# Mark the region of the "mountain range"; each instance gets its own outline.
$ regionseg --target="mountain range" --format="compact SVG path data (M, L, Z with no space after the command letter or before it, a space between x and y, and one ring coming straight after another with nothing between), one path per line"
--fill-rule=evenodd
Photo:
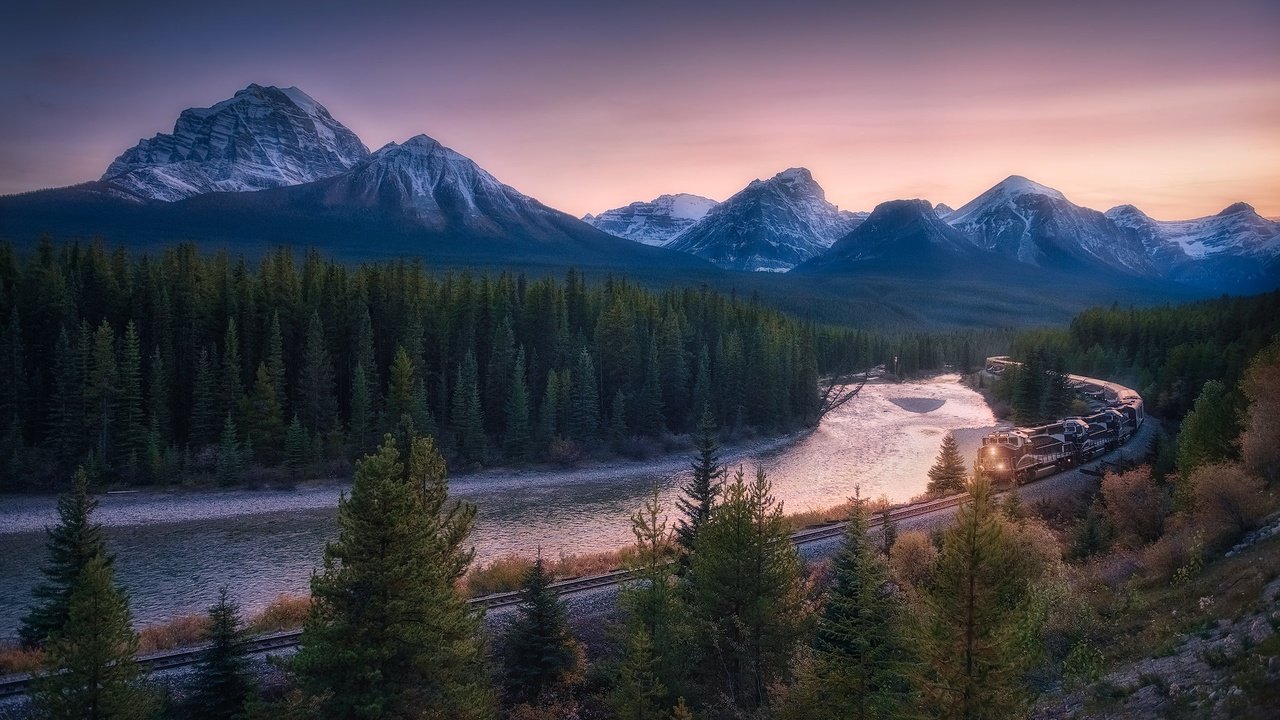
M577 219L506 185L465 156L423 134L370 152L353 132L300 89L251 85L225 101L181 113L172 131L146 139L119 155L98 180L67 187L0 197L0 237L28 246L46 233L61 238L97 238L138 247L159 247L184 239L255 253L274 245L312 246L348 260L416 254L441 267L594 268L664 283L679 279L763 293L808 313L855 312L871 303L907 319L937 314L931 295L951 290L1000 298L1000 313L1012 312L1018 305L1076 307L1098 301L1155 299L1280 288L1280 225L1240 202L1213 216L1180 222L1156 221L1129 204L1101 212L1073 204L1061 192L1018 176L1009 177L956 210L921 200L889 201L866 214L838 209L806 168L791 168L751 183L723 202L685 193L667 195ZM1089 287L1088 296L1047 300L1044 288Z

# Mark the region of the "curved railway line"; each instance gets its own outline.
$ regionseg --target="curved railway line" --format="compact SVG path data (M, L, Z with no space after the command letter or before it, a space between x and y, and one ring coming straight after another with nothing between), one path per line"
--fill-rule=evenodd
M881 526L887 518L895 523L953 509L961 505L969 498L965 493L934 500L893 507L887 513L876 513L869 520L869 526L873 528ZM632 578L635 573L627 570L616 570L604 574L566 579L553 583L550 587L560 595L567 596L624 583ZM137 661L148 672L152 672L189 666L199 661L203 647L190 648L146 654L138 657ZM250 638L244 642L249 654L258 655L287 650L298 645L302 634L301 630L291 630ZM798 546L833 539L845 533L845 523L837 521L792 533L792 540ZM519 591L510 591L468 599L471 605L488 609L501 609L519 604ZM0 698L23 694L30 681L28 674L0 677ZM1073 380L1115 390L1116 394L1137 398L1137 393L1128 388L1104 381L1077 376L1067 376ZM1098 459L1100 465L1108 465L1105 460Z

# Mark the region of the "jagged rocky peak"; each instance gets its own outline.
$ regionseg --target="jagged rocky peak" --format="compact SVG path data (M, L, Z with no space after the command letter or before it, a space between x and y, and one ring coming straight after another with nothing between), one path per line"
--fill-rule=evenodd
M819 254L864 219L867 214L843 212L826 200L824 191L806 168L789 168L767 179L754 180L738 193L709 211L704 218L670 241L668 247L697 255L727 269L754 271L784 271Z
M330 177L347 170L370 155L368 150L353 132L332 117L327 109L296 87L283 88L253 84L209 108L192 108L181 112L172 132L157 134L121 154L108 168L102 179L122 194L139 199L173 201L210 192L240 192L295 185Z
M657 246L665 244L702 218L718 204L715 200L688 193L664 194L649 202L633 202L626 206L607 210L597 215L587 214L582 219L598 229L613 235L645 244Z
M953 208L943 203L937 203L933 208L934 213L941 218L943 218L955 212Z
M401 143L390 142L347 172L325 182L325 196L329 204L353 207L380 207L408 217L422 226L439 231L462 228L473 232L492 235L535 234L546 229L539 227L553 217L568 218L501 182L469 158L425 135L417 135Z
M1255 208L1247 202L1236 202L1218 213L1219 216L1226 216L1245 213L1252 214L1256 214Z

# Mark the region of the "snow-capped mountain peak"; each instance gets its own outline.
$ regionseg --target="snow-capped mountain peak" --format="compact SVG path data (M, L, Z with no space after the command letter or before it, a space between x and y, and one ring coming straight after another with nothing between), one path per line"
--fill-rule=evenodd
M181 112L172 133L159 133L119 155L100 179L126 198L172 201L210 192L247 191L300 184L337 175L369 156L369 151L354 133L334 119L324 107L297 87L281 88L251 84L230 98L206 108L192 108Z
M1144 245L1130 237L1118 236L1110 219L1097 211L1072 204L1061 192L1018 175L1013 175L1000 182L946 217L946 222L967 235L981 248L994 251L1024 263L1043 266L1100 265L1126 273L1147 274L1151 271L1151 260Z
M1244 213L1257 215L1255 208L1247 202L1236 202L1219 212L1217 216L1226 216Z
M649 202L635 202L623 207L604 211L597 215L588 214L582 218L584 222L613 235L645 244L657 246L663 245L701 219L719 203L701 196L685 193L662 195Z
M709 211L702 219L673 239L666 247L695 254L728 269L755 271L784 271L821 253L837 239L852 230L867 215L841 211L825 199L825 193L806 168L789 168L770 178L753 180L741 191Z

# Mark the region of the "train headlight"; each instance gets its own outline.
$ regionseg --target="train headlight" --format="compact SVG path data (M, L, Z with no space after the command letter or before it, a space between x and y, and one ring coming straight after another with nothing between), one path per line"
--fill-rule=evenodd
M1004 463L999 463L996 465L996 469L1001 470L1005 469L1005 467Z

